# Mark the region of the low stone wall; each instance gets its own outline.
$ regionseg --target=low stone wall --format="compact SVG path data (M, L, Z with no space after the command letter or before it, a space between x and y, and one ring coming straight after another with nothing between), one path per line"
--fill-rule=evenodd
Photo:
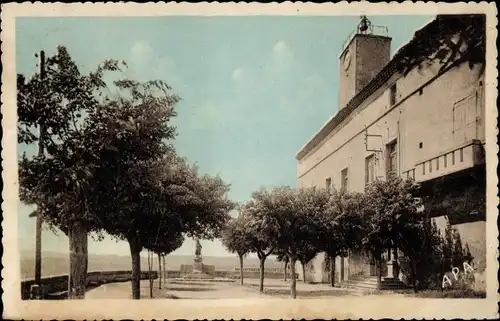
M131 281L131 271L94 271L87 273L87 287L93 287L107 283ZM44 291L47 295L67 291L68 287L68 275L60 275L56 276L51 276L42 278L41 282L44 288ZM35 284L34 278L21 281L21 299L26 300L30 298L30 287ZM141 271L141 279L148 279L149 275L148 271ZM158 276L157 271L152 271L152 276L155 280Z
M181 276L181 271L177 270L167 270L167 278L180 278Z
M207 270L208 274L213 276L217 278L223 278L240 279L240 273L238 268L237 268L233 270ZM284 277L284 273L283 269L272 269L265 269L265 278L274 279L281 279ZM190 269L185 267L182 271L176 270L167 270L167 278L180 278L189 273ZM260 278L260 272L259 268L244 268L244 278ZM295 273L298 280L299 278L299 273ZM292 273L288 272L289 279Z
M264 278L273 279L280 279L284 278L284 268L264 268ZM260 268L243 268L243 277L246 278L260 278ZM240 278L240 270L239 268L235 268L234 272L233 272L235 276L234 277L238 279ZM299 273L296 273L296 279L299 279ZM292 273L288 272L288 276L290 277Z

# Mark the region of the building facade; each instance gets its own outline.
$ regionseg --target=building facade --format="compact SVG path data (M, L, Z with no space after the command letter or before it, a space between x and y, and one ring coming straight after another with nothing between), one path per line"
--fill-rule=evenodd
M390 59L390 37L369 30L363 32L359 29L348 41L339 57L340 83L339 110L296 154L299 187L314 186L362 192L367 184L377 179L385 179L391 173L407 178L412 177L430 192L441 186L440 198L464 196L468 188L475 191L471 197L480 202L485 190L485 160L484 156L485 128L484 70L480 64L461 63L443 69L439 60L427 63L404 74L399 67L403 58L402 53L414 42L418 35ZM442 208L436 207L432 214L441 229L445 228L447 220L457 228L479 266L484 269L486 247L485 242L485 214L483 209L452 215ZM375 273L369 258L351 256L336 259L336 273L340 282L355 275ZM308 267L308 280L314 282L325 282L328 278L327 266L321 254ZM421 29L435 30L436 19ZM386 273L391 275L390 266Z

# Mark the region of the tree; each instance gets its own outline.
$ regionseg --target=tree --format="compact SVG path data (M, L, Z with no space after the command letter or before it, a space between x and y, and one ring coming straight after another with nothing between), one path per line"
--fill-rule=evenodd
M349 249L356 249L360 242L363 229L363 224L361 215L364 204L363 195L359 193L352 193L345 190L337 190L333 189L331 193L327 209L321 218L319 243L318 247L327 254L329 259L330 280L332 288L335 284L335 258L338 256L346 256Z
M315 244L319 234L319 218L326 209L328 202L328 195L325 190L310 188L305 188L296 190L286 186L273 189L272 191L262 190L253 194L256 206L260 210L256 211L258 219L257 220L259 228L266 239L270 240L271 247L279 249L279 251L287 254L289 258L291 270L291 297L296 299L296 272L295 270L296 262L299 258L299 252L305 246L311 244Z
M297 253L297 257L302 266L303 282L306 283L306 276L305 269L306 265L316 257L319 252L319 248L311 243L304 242L304 244L299 246L298 252Z
M381 256L384 250L400 247L408 252L412 245L408 243L407 236L415 231L415 226L422 224L422 218L419 214L420 203L416 196L418 191L419 185L412 180L404 180L399 177L392 176L386 181L378 180L368 185L365 192L363 215L362 219L364 224L364 227L362 243L375 260L377 271L377 288L380 289L381 283Z
M240 214L237 218L234 218L229 221L222 234L222 242L229 251L233 253L237 253L239 258L240 270L240 283L242 286L244 282L243 280L244 276L243 269L243 259L245 255L247 255L250 250L250 240L249 235L245 228L244 216Z
M289 260L289 256L284 252L277 248L274 253L276 254L276 258L278 262L283 262L284 264L284 279L285 283L287 281L287 277Z
M396 57L402 57L394 60L399 61L398 68L405 76L415 68L420 68L426 64L431 64L437 61L441 64L440 72L463 63L468 63L471 69L477 64L481 64L481 68L480 75L484 72L485 65L486 27L485 22L487 17L483 14L469 14L465 15L438 15L435 20L425 27L417 31L410 43L401 50L396 53Z
M172 153L157 161L145 162L136 162L133 168L123 171L110 172L115 175L103 181L103 189L99 195L109 200L107 204L105 220L105 225L107 232L129 242L132 258L132 287L134 299L139 299L140 265L139 254L146 245L152 231L157 231L158 235L163 235L183 233L190 237L214 238L219 236L229 217L228 213L233 207L233 203L227 199L228 186L218 177L202 176L198 174L196 167L187 165L184 160Z
M243 216L244 230L247 232L248 238L249 251L257 254L260 262L259 266L260 270L260 278L259 291L263 292L264 287L265 263L266 258L274 252L274 245L271 238L275 235L273 226L264 226L266 221L264 218L265 216L264 209L261 203L257 200L261 194L263 190L258 192L253 193L253 199L249 201L241 207L241 215Z
M162 264L161 260L166 256L180 247L181 247L184 241L184 237L181 233L177 232L162 234L158 234L154 235L155 233L150 234L150 238L146 242L144 247L152 252L157 254L158 259L158 263L159 289L161 289L162 283ZM159 226L161 226L163 222L158 222ZM160 230L158 228L158 233Z
M87 160L92 157L91 152L81 144L88 116L96 111L100 103L100 99L106 86L103 77L106 71L120 71L120 64L114 60L107 60L94 71L86 75L81 74L65 47L59 46L55 55L47 59L45 75L35 74L28 81L24 75L18 75L17 84L18 138L19 144L32 144L37 142L45 149L44 153L34 157L22 156L19 165L20 197L23 202L37 205L36 214L41 216L52 228L59 228L69 237L70 259L69 286L68 298L83 298L85 294L87 263L87 234L91 231L100 231L101 227L95 213L88 209L87 196L93 193L93 187L91 183L93 167ZM40 134L38 138L33 132L38 126Z

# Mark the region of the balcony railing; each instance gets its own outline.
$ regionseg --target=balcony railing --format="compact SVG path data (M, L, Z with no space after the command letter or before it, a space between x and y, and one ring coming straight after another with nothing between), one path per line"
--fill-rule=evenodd
M484 148L480 140L471 140L453 149L442 152L434 157L422 160L415 165L415 167L406 171L402 172L402 178L412 178L418 182L425 181L473 167L485 163Z

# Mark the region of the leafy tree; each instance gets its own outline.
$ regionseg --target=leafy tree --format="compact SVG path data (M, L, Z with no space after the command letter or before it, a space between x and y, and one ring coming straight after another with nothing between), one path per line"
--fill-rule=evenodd
M59 228L69 237L70 251L69 298L83 298L85 291L87 264L87 235L89 231L100 231L101 226L95 212L89 210L87 199L93 192L92 179L93 167L87 160L92 158L92 151L87 150L82 143L83 135L88 119L87 115L92 114L98 109L103 91L106 87L103 77L106 71L120 71L120 64L114 60L107 60L94 71L86 75L81 74L65 47L59 46L55 55L47 58L44 75L37 73L28 79L23 75L17 76L18 143L23 144L31 144L38 143L42 151L38 156L30 157L24 153L19 164L20 197L23 202L37 205L36 214L41 216L52 228ZM37 127L40 133L38 137L33 133Z
M146 241L146 245L144 247L152 252L157 254L158 260L159 289L161 289L162 281L162 276L161 267L162 263L161 261L164 257L177 249L181 247L184 241L184 236L180 233L176 232L172 233L168 233L163 235L159 234L160 228L158 228L158 233L154 233L150 234L150 238ZM161 227L162 222L158 222L158 226Z
M402 265L402 271L416 292L421 288L427 288L435 286L439 283L439 275L445 272L440 270L443 265L443 256L442 249L443 240L437 227L435 222L429 219L421 218L421 221L411 226L407 226L405 233L405 240L399 243L399 247L408 259L408 265Z
M335 286L335 258L338 256L346 256L349 249L354 249L360 244L363 228L363 224L361 215L365 205L363 195L356 193L351 193L345 190L337 190L333 189L331 193L327 210L323 214L321 218L321 230L318 247L327 254L330 260L329 265L331 286Z
M287 279L287 273L289 262L290 262L289 257L284 251L281 251L278 247L274 252L276 256L277 261L279 262L283 262L284 264L284 280L286 283Z
M375 260L377 269L377 286L380 290L381 280L381 254L387 249L398 247L403 248L403 251L409 252L412 247L407 238L408 232L412 232L415 226L422 224L422 217L418 214L420 205L416 197L419 186L412 180L404 180L399 177L392 176L386 181L378 180L368 185L365 192L365 206L363 212L363 217L364 229L362 241L362 245L368 250Z
M483 14L468 14L466 15L438 15L435 20L425 27L417 31L410 43L395 55L400 57L398 67L401 72L405 75L415 68L420 68L424 65L433 63L437 61L441 64L440 73L449 67L457 66L463 63L467 63L471 69L477 64L481 65L480 75L484 72L486 37L485 26L486 16Z
M249 201L241 207L241 215L243 216L244 230L247 232L248 238L249 251L257 254L260 262L259 266L260 270L260 278L259 291L263 293L264 283L265 259L274 252L273 238L276 231L273 226L264 226L267 221L265 218L267 213L262 212L266 209L262 205L258 200L258 199L263 191L253 193L253 199Z
M233 253L237 253L239 258L240 268L240 282L243 286L243 280L244 276L243 269L243 259L245 255L247 255L250 250L250 240L248 232L245 229L244 216L240 214L237 218L231 219L228 223L222 234L222 241L225 246L229 251Z
M303 247L315 244L317 238L319 233L318 219L323 211L325 211L328 203L328 194L324 190L312 188L305 188L297 190L287 187L279 187L270 191L264 190L254 193L253 197L259 209L258 214L258 220L260 229L267 239L271 240L271 246L288 255L290 263L291 273L291 297L296 299L296 274L295 270L296 262L299 258L299 253L303 254L306 252L300 252Z
M298 259L302 266L303 282L306 283L306 276L305 269L306 265L314 259L320 251L318 247L311 243L305 242L303 244L298 247L297 256Z
M112 177L103 182L103 191L98 195L109 200L105 225L107 231L111 234L128 241L131 250L132 260L132 288L134 300L139 298L140 266L139 254L143 248L147 246L151 231L157 231L161 235L184 233L190 237L200 237L209 239L219 237L221 231L229 217L228 213L234 206L232 202L227 199L228 186L218 177L202 176L198 174L196 167L188 166L185 161L172 154L157 161L140 163L136 162L135 167L123 172L116 171Z

